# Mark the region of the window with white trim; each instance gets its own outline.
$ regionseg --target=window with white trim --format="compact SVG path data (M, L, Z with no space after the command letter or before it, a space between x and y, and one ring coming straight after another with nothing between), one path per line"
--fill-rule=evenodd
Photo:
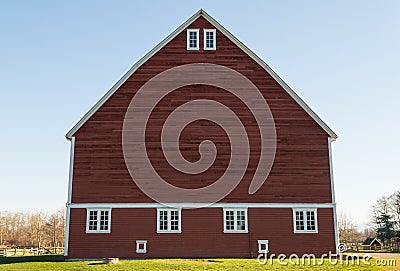
M248 209L223 209L224 221L224 232L227 233L247 233L248 231L247 210Z
M293 213L294 231L296 233L317 233L318 231L317 218L317 209L293 209Z
M216 50L216 30L214 29L204 29L204 50Z
M199 50L199 29L187 29L187 50Z
M136 253L140 254L141 253L147 253L147 240L136 240Z
M89 233L110 233L111 219L111 209L87 209L87 215L86 232Z
M179 209L157 209L157 232L160 233L180 233L181 231L181 210Z

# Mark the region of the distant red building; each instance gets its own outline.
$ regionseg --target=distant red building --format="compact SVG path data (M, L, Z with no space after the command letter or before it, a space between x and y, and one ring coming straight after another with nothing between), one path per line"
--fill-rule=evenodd
M270 67L208 14L201 10L195 14L135 64L66 135L71 144L71 158L69 188L67 208L67 224L65 254L66 259L114 257L128 258L167 257L255 257L268 246L269 253L301 254L308 253L321 254L336 251L337 243L336 213L330 143L338 137L294 92ZM260 91L272 113L276 131L276 150L274 162L265 183L252 195L247 192L257 166L258 157L261 151L259 133L250 113L243 108L243 104L230 93L214 86L197 84L180 88L169 95L168 99L160 102L161 111L153 113L154 123L146 139L159 140L160 132L159 127L173 109L190 100L210 98L217 99L239 116L250 136L250 158L247 171L238 186L222 200L205 208L186 209L197 206L195 202L184 202L172 208L154 201L141 190L132 179L125 162L122 144L122 135L124 119L131 101L139 89L153 77L169 69L192 63L208 63L226 67L239 73L251 81ZM180 187L196 188L213 183L222 175L227 163L219 154L229 153L229 141L222 130L212 123L199 121L190 125L182 138L185 158L191 161L199 160L198 143L210 137L217 141L218 156L210 171L185 178L182 172L170 170L168 163L160 160L160 145L150 143L146 146L150 157L159 167L159 175L168 176L168 182Z

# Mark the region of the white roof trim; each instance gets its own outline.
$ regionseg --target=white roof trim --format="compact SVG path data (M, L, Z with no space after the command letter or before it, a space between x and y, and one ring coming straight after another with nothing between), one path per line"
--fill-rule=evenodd
M162 41L130 68L128 72L91 108L79 121L66 135L66 139L71 139L76 132L119 88L137 69L155 54L163 47L185 29L192 23L201 16L211 23L217 29L227 37L269 73L282 87L323 129L332 139L336 139L337 135L328 126L287 84L260 58L255 54L245 45L241 42L232 34L221 25L214 19L204 11L202 9L197 12Z
M382 243L376 238L374 238L370 243L368 246L371 246L375 240L382 246Z
M168 206L174 206L174 209L181 208L188 208L192 209L206 206L206 208L268 208L286 208L305 209L328 208L334 208L335 204L329 203L228 203L222 202L214 203L207 206L208 203L176 203L164 204L153 202L148 203L72 203L68 206L71 208L171 208Z

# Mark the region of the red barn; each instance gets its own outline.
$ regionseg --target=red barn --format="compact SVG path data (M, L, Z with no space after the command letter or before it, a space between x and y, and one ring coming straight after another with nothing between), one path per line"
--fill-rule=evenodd
M71 155L67 213L65 255L66 259L116 257L125 258L192 257L255 257L262 252L278 254L335 253L338 241L330 143L338 137L269 66L208 14L200 10L179 27L133 66L84 116L66 135L71 144Z

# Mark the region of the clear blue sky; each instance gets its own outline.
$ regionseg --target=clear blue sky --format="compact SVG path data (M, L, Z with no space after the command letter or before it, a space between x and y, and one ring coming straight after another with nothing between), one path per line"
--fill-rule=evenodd
M247 1L243 4L230 1L60 1L16 1L0 1L0 139L2 143L0 159L0 210L20 211L53 210L62 207L66 203L68 171L69 144L63 136L105 92L141 57L200 8L204 9L270 65L341 137L333 145L336 190L339 209L347 211L360 224L368 222L369 208L378 197L400 189L399 167L400 99L400 1Z

